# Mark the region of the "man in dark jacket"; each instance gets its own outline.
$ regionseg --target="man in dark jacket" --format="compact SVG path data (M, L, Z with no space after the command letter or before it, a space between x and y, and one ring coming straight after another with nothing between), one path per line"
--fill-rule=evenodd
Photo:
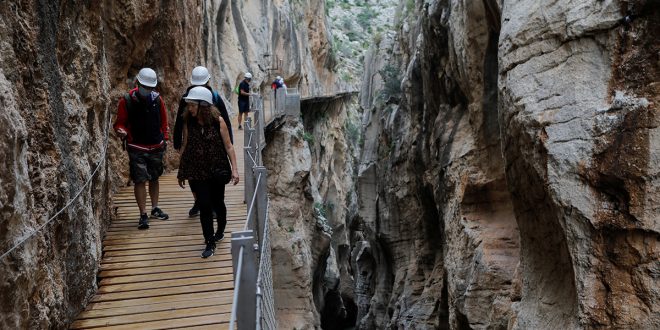
M159 178L163 172L163 156L166 149L166 141L168 137L167 112L165 105L159 93L154 90L157 84L157 77L155 71L149 68L144 68L139 71L136 81L138 87L131 90L119 100L117 117L113 127L117 135L127 142L126 143L129 158L130 176L134 184L134 192L140 215L138 229L149 229L148 216L146 210L146 182L149 181L149 193L152 205L151 217L164 220L170 217L158 207L159 189Z
M209 86L210 75L207 68L202 66L198 66L193 69L191 76L191 84L182 96L180 100L175 123L173 140L174 148L178 151L181 149L183 132L183 120L182 118L186 103L184 98L188 96L189 91L193 88L199 86L205 87L211 91L213 96L213 103L219 111L227 126L232 144L233 144L233 135L230 118L224 102L218 93ZM196 202L189 211L189 216L193 217L199 214L199 208ZM194 190L192 195L196 197Z
M248 113L250 112L249 106L250 100L250 82L252 78L251 73L247 72L244 74L244 78L239 85L238 106L239 106L238 123L239 124L238 129L241 130L242 126L243 115L245 115L245 119L247 120Z

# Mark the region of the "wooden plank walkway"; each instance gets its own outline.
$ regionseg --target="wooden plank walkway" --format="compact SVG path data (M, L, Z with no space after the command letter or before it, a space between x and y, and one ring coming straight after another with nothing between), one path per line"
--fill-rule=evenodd
M161 176L159 206L170 216L169 220L150 219L150 228L146 230L137 230L139 212L133 196L133 187L128 187L120 191L113 199L117 212L117 219L110 225L103 242L104 252L99 275L99 288L97 293L72 325L70 329L170 329L174 328L201 329L228 328L231 313L233 293L233 275L230 247L231 232L243 229L247 211L243 199L244 190L243 183L243 132L234 127L235 148L241 181L237 186L227 185L225 201L228 212L228 221L224 239L218 245L214 256L204 260L199 256L205 247L198 216L190 219L187 212L194 202L188 186L183 190L177 185L176 172ZM151 205L148 199L147 208Z

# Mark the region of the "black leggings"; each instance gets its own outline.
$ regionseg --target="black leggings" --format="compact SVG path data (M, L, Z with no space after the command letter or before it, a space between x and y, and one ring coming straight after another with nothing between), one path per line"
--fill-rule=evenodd
M213 217L212 211L216 210L218 227L217 232L220 233L224 233L227 221L226 218L226 207L224 201L225 185L217 180L211 179L206 180L190 180L189 183L192 191L196 192L196 202L200 210L200 221L205 241L208 241L214 238Z

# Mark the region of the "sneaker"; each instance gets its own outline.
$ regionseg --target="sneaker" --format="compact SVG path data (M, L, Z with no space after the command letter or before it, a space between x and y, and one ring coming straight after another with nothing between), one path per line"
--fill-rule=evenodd
M240 130L242 130L242 125L239 125L238 128Z
M203 258L207 258L214 255L214 250L215 252L216 245L215 241L211 240L206 243L206 247L204 251L202 252L201 257Z
M219 232L216 232L214 236L215 242L219 242L224 238L224 234Z
M166 220L169 218L168 214L164 213L160 208L156 207L151 211L151 218L154 218L162 220Z
M199 211L200 211L198 206L196 205L198 204L194 204L192 208L189 211L189 217L194 217L198 215L199 215Z
M147 229L149 228L148 217L146 213L140 216L139 222L138 229Z

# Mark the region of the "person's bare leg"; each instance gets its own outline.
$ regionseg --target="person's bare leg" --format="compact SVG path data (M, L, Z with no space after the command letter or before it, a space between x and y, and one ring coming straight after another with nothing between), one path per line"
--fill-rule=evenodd
M136 201L140 212L140 216L141 215L146 213L145 207L146 209L146 182L142 182L140 183L135 183L134 188L134 193Z
M238 118L238 125L241 126L242 124L242 119L243 113L239 111Z
M152 209L158 207L159 193L159 180L149 181L149 193L151 200Z

